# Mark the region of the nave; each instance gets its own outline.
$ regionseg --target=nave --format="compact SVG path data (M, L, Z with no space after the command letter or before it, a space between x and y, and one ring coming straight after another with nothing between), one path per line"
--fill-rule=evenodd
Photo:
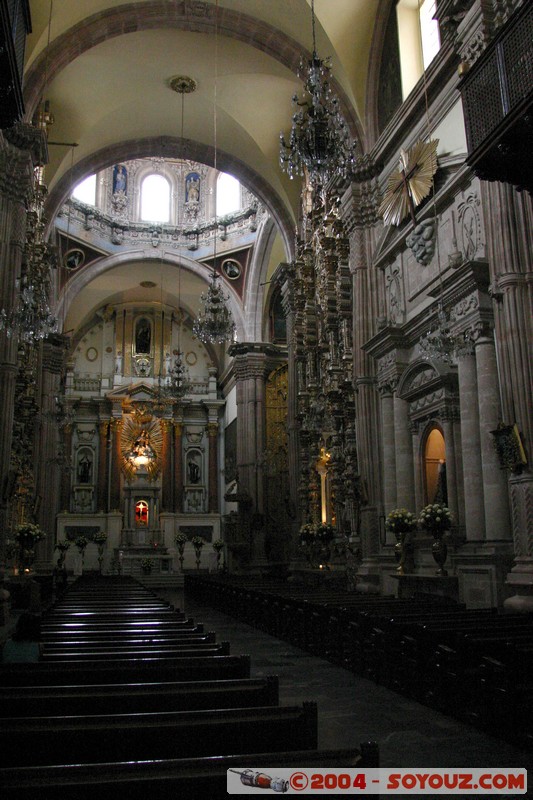
M381 767L532 767L531 755L523 749L497 739L242 622L195 598L190 591L175 590L157 598L134 581L106 579L110 597L89 578L77 582L66 597L42 618L41 665L2 665L1 697L4 765L0 779L7 797L102 798L143 790L155 797L168 797L178 789L193 797L209 791L212 797L224 797L226 766L304 766L318 747L322 766L357 764L361 742L376 741ZM270 756L232 756L212 759L223 739L224 752L265 752L267 742ZM287 710L281 727L274 727L278 706ZM36 673L48 672L44 684ZM297 740L300 754L291 757ZM222 740L213 730L223 730ZM58 764L79 764L68 768ZM67 724L60 717L71 717Z
M2 732L0 736L4 767L0 772L0 783L6 797L75 798L104 798L148 791L153 798L184 792L189 797L225 797L227 768L268 765L299 766L314 763L336 766L377 766L377 749L363 742L361 749L341 747L325 752L318 749L317 707L310 697L297 705L279 701L279 679L273 671L260 678L250 678L250 654L240 654L218 636L172 602L162 600L132 579L88 577L79 580L44 614L40 624L39 662L3 663L0 669Z

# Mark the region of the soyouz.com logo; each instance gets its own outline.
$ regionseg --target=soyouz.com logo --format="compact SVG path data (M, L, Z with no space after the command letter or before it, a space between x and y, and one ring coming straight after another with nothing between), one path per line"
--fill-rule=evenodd
M227 794L312 794L318 792L323 794L370 795L380 794L401 795L438 795L457 794L481 796L488 795L495 796L511 792L517 795L527 793L527 770L520 768L515 769L423 768L389 769L367 769L360 770L345 768L332 769L328 768L271 768L257 769L245 767L229 769L227 775Z

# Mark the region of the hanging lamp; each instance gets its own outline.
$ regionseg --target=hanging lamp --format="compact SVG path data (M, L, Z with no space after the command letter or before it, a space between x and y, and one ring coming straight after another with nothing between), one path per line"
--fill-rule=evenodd
M199 340L205 343L221 344L227 341L233 341L235 336L235 325L231 311L228 306L229 296L223 290L220 284L220 277L216 271L218 230L217 213L217 101L218 55L218 0L216 4L215 51L214 100L214 159L215 181L215 193L214 197L215 209L214 244L213 255L213 267L207 291L201 294L200 299L201 306L193 325L193 332Z
M301 62L298 75L303 81L303 93L301 99L296 93L292 99L295 110L292 119L292 128L287 142L282 132L280 136L280 166L292 179L296 175L302 175L306 172L312 186L322 185L335 176L347 177L354 166L356 157L355 144L350 134L348 126L340 109L340 103L331 86L332 79L330 59L320 59L317 53L316 42L316 21L313 1L311 6L313 51L311 59Z

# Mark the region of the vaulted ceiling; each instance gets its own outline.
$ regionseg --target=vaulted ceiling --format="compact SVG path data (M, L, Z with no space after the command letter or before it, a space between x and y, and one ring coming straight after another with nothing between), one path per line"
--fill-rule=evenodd
M279 167L279 134L291 130L292 96L302 88L297 73L301 57L309 57L312 47L311 0L132 0L126 3L116 0L30 0L32 31L27 44L24 88L27 116L31 119L41 99L48 100L55 121L49 132L50 146L50 161L44 176L50 192L49 212L55 212L74 184L86 175L123 159L164 155L194 158L234 174L267 204L278 226L287 256L298 214L299 181L290 181ZM331 56L336 88L354 137L361 136L372 29L380 0L315 0L317 49L322 58ZM168 87L169 77L186 74L197 82L197 91L184 97L182 134L182 98Z

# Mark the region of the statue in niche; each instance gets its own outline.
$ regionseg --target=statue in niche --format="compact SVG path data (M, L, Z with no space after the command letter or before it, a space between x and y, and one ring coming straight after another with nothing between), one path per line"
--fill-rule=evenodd
M187 174L185 185L185 203L198 203L200 199L200 177L197 172Z
M127 171L125 165L115 165L113 172L113 194L121 194L125 195L127 191Z
M194 456L188 459L188 476L190 484L198 484L200 481L200 467L197 462Z
M77 477L80 484L86 484L90 483L92 472L92 461L85 452L80 459L78 463Z
M135 353L149 354L151 345L151 326L149 320L145 318L140 318L136 324L135 337Z

